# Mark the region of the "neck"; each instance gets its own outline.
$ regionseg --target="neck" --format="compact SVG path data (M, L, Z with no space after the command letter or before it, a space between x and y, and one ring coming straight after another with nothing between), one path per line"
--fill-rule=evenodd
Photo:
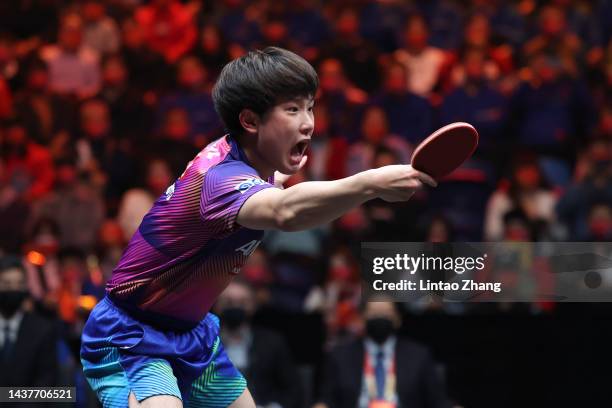
M254 168L262 179L266 180L274 174L275 169L272 168L260 154L257 148L257 139L258 138L254 137L245 136L240 139L239 145L245 155L247 159L249 164Z

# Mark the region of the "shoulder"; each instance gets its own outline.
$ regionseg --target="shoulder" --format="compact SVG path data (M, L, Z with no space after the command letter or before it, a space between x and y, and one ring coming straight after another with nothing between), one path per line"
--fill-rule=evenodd
M429 358L431 355L429 348L422 344L407 338L397 338L396 349L400 352L406 353L415 356L419 356Z
M362 339L352 339L348 340L342 341L332 347L330 354L334 356L343 357L349 357L363 352L364 346Z
M242 192L243 192L256 185L263 184L267 182L260 178L255 170L244 162L237 160L232 160L226 157L226 159L215 165L209 168L206 174L207 183L234 183L233 187Z

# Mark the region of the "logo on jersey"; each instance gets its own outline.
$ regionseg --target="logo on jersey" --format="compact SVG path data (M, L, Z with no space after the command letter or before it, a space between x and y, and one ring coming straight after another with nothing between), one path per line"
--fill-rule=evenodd
M245 256L247 257L251 255L261 242L260 240L253 240L235 250L236 252L240 252Z
M247 191L254 186L263 184L266 182L265 181L259 178L252 178L245 181L240 182L238 185L236 185L235 189L239 191L243 194Z
M174 193L175 189L175 184L170 185L165 192L165 199L166 201L170 200Z

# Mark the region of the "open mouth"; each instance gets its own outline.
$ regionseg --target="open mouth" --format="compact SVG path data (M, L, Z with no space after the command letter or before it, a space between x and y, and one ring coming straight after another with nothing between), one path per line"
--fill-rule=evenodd
M301 159L301 157L305 154L307 149L309 145L309 140L306 139L299 142L295 145L294 146L291 151L291 157L293 158L297 158Z

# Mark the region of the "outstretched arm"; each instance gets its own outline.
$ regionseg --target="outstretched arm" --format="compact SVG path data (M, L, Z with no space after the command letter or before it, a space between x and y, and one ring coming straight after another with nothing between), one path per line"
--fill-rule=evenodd
M371 199L380 198L386 201L407 201L424 183L434 186L438 185L431 177L414 169L409 165L392 165L362 172L346 178L332 181L316 181L299 183L284 190L274 189L265 189L255 194L246 201L238 213L237 221L240 225L254 229L277 229L285 231L296 231L327 223L339 217L351 209Z

